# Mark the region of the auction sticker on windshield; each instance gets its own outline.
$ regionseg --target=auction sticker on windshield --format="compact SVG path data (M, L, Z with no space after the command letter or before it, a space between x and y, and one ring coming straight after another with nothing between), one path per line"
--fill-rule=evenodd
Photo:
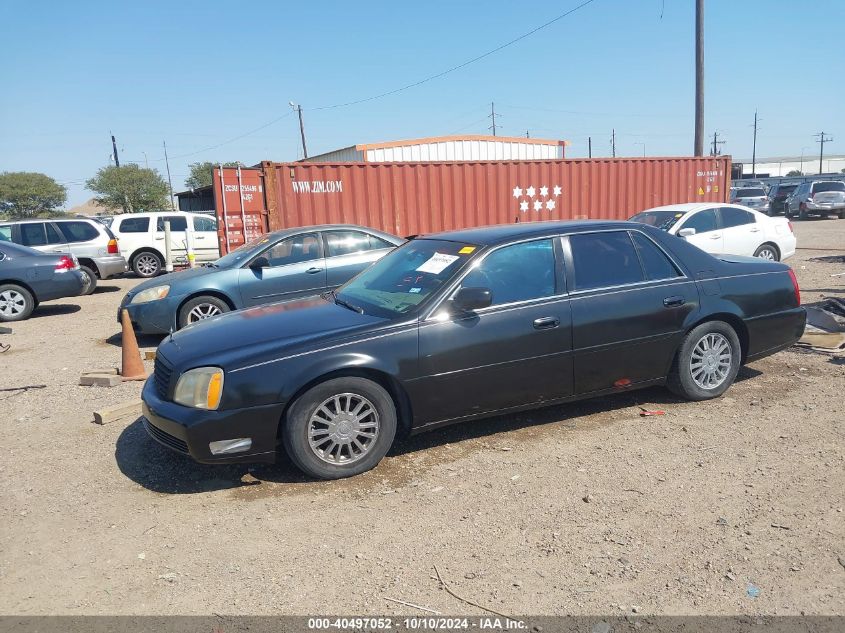
M418 272L430 273L435 275L439 274L459 258L458 256L439 253L435 252L435 254L415 270Z

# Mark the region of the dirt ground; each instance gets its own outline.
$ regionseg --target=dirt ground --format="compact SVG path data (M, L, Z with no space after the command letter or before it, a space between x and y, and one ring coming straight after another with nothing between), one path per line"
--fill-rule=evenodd
M0 388L46 383L46 389L0 393L0 614L427 614L385 599L401 600L449 614L484 613L446 593L437 578L434 566L455 593L499 612L519 614L611 614L631 612L662 614L845 614L845 365L822 355L790 350L747 366L723 399L687 404L660 388L466 424L404 441L375 471L341 482L308 482L289 464L253 467L197 465L151 441L137 420L101 426L92 423L92 410L139 396L140 382L109 389L76 386L81 371L120 363L116 306L135 278L104 282L95 295L45 304L29 321L13 325L12 351L0 355ZM845 263L812 262L811 257L845 255L845 220L795 222L800 251L792 260L807 303L827 294L845 294ZM638 405L666 410L666 416L640 418ZM153 348L159 339L144 338L141 347Z

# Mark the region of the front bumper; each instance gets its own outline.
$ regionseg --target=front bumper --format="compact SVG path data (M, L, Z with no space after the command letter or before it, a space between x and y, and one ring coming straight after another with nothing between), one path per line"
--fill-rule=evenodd
M122 274L128 270L125 258L121 255L112 255L112 256L92 258L97 268L101 279L107 279Z
M117 312L117 319L120 323L122 308L127 310L133 327L137 332L147 334L166 334L176 330L176 310L184 297L165 297L164 299L137 304L130 304L131 297L126 296Z
M142 393L142 407L145 429L154 440L172 450L188 456L200 463L273 463L276 459L278 431L284 405L277 404L222 411L207 411L184 406L162 399L155 384L155 377L146 380ZM252 440L252 446L248 452L229 455L212 455L209 448L209 442L249 436Z

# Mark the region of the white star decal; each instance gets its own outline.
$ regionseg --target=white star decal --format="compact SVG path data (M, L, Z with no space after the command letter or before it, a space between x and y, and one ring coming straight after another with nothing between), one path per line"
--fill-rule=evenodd
M562 190L560 186L555 186L553 189L553 193L556 197L557 196L561 195Z
M520 211L528 211L528 203L527 201L524 201L520 202Z
M513 189L513 197L518 198L522 196L522 189L518 186Z
M535 189L533 186L529 186L525 191L526 195L530 197L534 197L535 193Z
M543 205L542 201L538 200L534 201L534 210L537 211L541 210Z
M549 199L546 203L546 209L551 210L555 209L556 204L555 200L551 199Z
M540 196L542 197L546 197L548 194L548 187L544 186L543 185L540 189Z

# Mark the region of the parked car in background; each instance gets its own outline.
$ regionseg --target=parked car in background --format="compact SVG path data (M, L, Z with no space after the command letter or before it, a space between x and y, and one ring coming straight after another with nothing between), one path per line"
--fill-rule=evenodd
M740 188L732 192L730 202L734 204L742 205L767 214L769 210L769 202L765 188L761 187Z
M173 334L158 347L154 375L143 385L143 423L150 437L167 447L204 463L273 462L283 450L308 476L326 479L349 477L375 467L399 437L463 421L662 384L685 399L697 401L719 397L731 386L742 364L787 348L802 336L806 318L793 270L781 263L728 256L718 259L661 230L629 222L589 221L585 222L527 222L422 236L396 249L336 291L320 297L253 308L220 316Z
M84 288L81 294L92 294L96 288L98 279L107 279L123 274L127 269L126 261L119 251L118 242L115 236L108 227L90 219L78 217L74 218L38 219L0 222L0 238L44 252L72 254L77 258L84 281Z
M45 253L4 240L0 240L0 322L20 321L28 318L41 302L67 297L79 296L85 286L85 278L74 255Z
M371 229L352 225L325 225L284 230L264 235L206 266L170 274L138 284L124 298L120 306L127 309L133 326L143 333L165 333L174 331L201 320L230 311L261 304L318 295L339 286L402 243L401 238Z
M769 187L766 183L761 180L751 179L743 179L741 180L737 180L732 182L732 188L740 189L749 188L761 188L768 193Z
M798 187L800 183L777 183L770 188L768 193L769 203L769 215L775 215L786 212L786 200Z
M797 241L790 222L784 218L772 218L744 206L719 203L685 203L652 208L632 216L631 221L647 224L684 238L689 242L709 253L751 256L778 261L794 255Z
M187 259L187 232L189 225L193 232L195 261L199 263L214 261L219 257L216 219L207 215L184 212L151 212L114 215L110 229L119 237L121 253L126 259L131 270L137 275L146 278L153 277L165 271L165 239L164 222L169 219L171 234L171 252L175 261Z
M786 210L786 216L791 218L796 216L802 220L811 215L818 215L822 217L829 215L836 215L841 219L845 219L845 182L839 181L815 181L802 183L789 198Z

